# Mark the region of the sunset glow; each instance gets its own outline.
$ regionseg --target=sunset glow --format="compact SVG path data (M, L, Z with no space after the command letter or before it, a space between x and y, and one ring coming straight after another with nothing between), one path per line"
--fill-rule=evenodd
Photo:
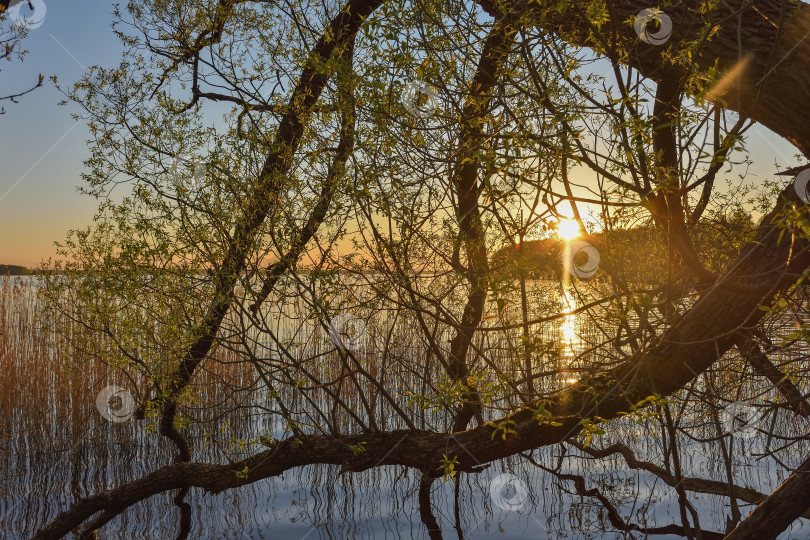
M568 241L572 240L580 236L581 232L579 224L576 220L570 219L561 219L557 225L557 233L560 239Z

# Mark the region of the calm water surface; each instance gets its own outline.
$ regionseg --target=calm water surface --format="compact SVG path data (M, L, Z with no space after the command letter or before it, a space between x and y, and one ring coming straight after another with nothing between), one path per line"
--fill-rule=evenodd
M24 286L0 306L2 389L0 412L0 538L27 538L78 498L141 476L172 461L172 449L155 433L149 419L114 423L101 419L94 405L99 390L109 384L128 384L102 368L69 369L34 322L35 301ZM427 529L418 516L418 473L399 467L383 467L361 473L341 474L335 466L310 466L214 496L191 490L182 509L173 503L173 494L163 494L139 503L101 529L99 538L191 538L428 538ZM644 534L613 533L603 509L596 499L578 497L571 481L562 481L518 456L495 463L481 474L461 476L457 496L454 482L435 481L431 498L444 538L484 539L605 538L643 538ZM571 447L554 446L532 453L533 459L544 466L584 476L589 487L597 487L612 499L625 519L652 527L681 522L675 492L649 473L628 469L620 458L590 460ZM223 448L234 457L242 455L230 439L252 433L282 436L283 426L271 424L253 409L241 410L223 402L221 409L200 411L200 423L189 430L197 461L223 462ZM736 483L768 493L787 476L769 460L756 459L766 443L756 438L735 440L734 462ZM560 344L562 361L573 362L589 349L588 335L595 333L586 320L571 314L541 330ZM639 457L660 456L661 444L655 428L618 420L610 424L610 434L594 439L598 447L619 440L632 447ZM685 475L725 481L725 466L717 451L707 451L708 446L684 438L681 443ZM708 495L690 494L704 529L723 531L728 499ZM514 474L525 489L525 500L512 509L499 507L498 501L515 501L510 486L501 493L492 492L493 480L501 474ZM810 524L802 520L780 539L810 539ZM806 446L797 445L779 455L796 466L806 455ZM794 434L797 420L779 417ZM574 310L577 297L568 293L563 300ZM210 420L228 411L227 425ZM222 389L212 385L212 396ZM682 537L655 536L663 540Z

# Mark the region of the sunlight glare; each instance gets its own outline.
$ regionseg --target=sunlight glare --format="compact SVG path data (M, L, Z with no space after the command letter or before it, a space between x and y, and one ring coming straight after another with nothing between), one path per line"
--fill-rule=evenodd
M560 238L567 241L572 240L580 236L581 232L579 224L576 220L570 219L561 219L557 224L557 233Z
M564 288L563 293L566 305L565 311L563 311L564 317L561 327L561 343L563 347L562 357L564 362L567 364L573 360L575 356L574 347L578 339L576 331L577 315L573 314L573 310L576 309L576 300L573 294Z

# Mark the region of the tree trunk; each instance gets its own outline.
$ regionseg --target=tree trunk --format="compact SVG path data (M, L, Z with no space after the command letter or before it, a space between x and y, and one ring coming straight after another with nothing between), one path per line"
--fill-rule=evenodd
M581 430L581 421L595 416L615 419L647 396L673 394L709 368L735 343L736 332L750 330L764 314L760 307L769 305L774 296L788 289L810 265L807 241L787 233L776 218L792 205L802 204L790 185L760 227L756 237L712 288L651 348L601 376L586 379L558 393L548 404L560 426L538 423L530 407L509 416L516 432L503 440L492 441L496 428L493 422L458 434L412 430L339 436L314 435L282 442L246 460L226 465L175 463L127 484L77 502L37 534L37 538L59 538L98 512L118 513L141 500L166 490L199 487L214 493L280 474L291 468L318 463L342 465L345 470L358 471L381 465L396 464L435 474L444 455L456 458L456 470L474 472L487 462L562 441ZM722 3L705 21L696 14L697 0L688 0L666 10L675 24L671 42L692 38L707 23L719 23L714 37L700 47L690 62L704 72L716 62L721 71L738 73L710 96L714 101L724 100L728 107L757 120L810 155L810 131L805 124L810 115L810 39L805 39L810 13L808 6L796 4L790 17L785 1L767 0L747 4L731 17ZM304 121L326 83L326 74L309 66L302 76L291 104L294 112L279 127L277 152L269 157L262 172L262 192L248 212L214 281L217 293L206 318L203 335L178 370L173 396L178 394L207 354L230 299L253 237L272 206L274 187L300 137ZM597 44L598 50L617 60L623 47L630 51L629 63L650 79L659 79L665 48L640 43L629 21L643 6L629 1L609 2L611 21L604 26L607 42ZM761 530L775 536L802 512L810 479L807 463L730 535L732 539L757 537ZM555 19L549 28L574 43L593 46L591 21L579 9L580 4L571 3L572 7ZM382 0L355 0L332 24L339 41L354 33ZM164 410L163 427L169 430L174 419L173 397ZM329 58L336 45L335 40L317 45L322 58ZM493 0L480 0L492 15L500 15ZM348 448L363 441L366 450L356 456ZM685 61L673 67L688 75ZM541 2L530 2L531 9L542 10Z
M477 472L483 464L528 450L561 442L581 430L581 421L596 416L609 419L621 416L634 405L652 394L666 395L676 392L702 373L735 344L738 331L754 326L764 313L760 306L769 304L774 296L788 289L802 272L810 267L810 245L808 241L791 235L777 218L788 206L801 203L790 185L781 195L775 209L764 220L754 240L745 247L730 269L661 339L659 344L629 360L602 376L585 379L558 393L547 405L560 425L538 424L530 406L506 417L513 422L516 433L493 442L499 420L457 434L411 430L355 435L313 435L284 441L248 459L229 465L178 463L161 469L141 479L99 495L82 500L59 516L39 534L38 538L55 538L67 533L98 511L121 511L132 504L162 491L193 486L216 492L280 474L291 468L317 463L342 465L344 470L359 471L383 465L402 465L437 475L444 455L456 459L456 471ZM763 294L743 294L723 284L738 281L753 290L758 286ZM349 448L364 442L365 451L355 456ZM237 476L238 472L246 470L247 475Z
M699 10L707 4L697 0L687 0L662 8L673 22L672 37L664 44L656 47L640 40L631 21L644 8L659 7L655 2L606 1L609 18L600 31L605 41L599 41L592 32L599 34L585 9L590 2L568 2L565 12L542 18L547 6L545 2L528 2L529 9L537 16L534 21L524 19L523 24L538 24L573 44L592 48L618 62L626 61L646 77L658 81L664 76L679 74L681 78L706 73L716 65L720 74L736 73L716 86L707 98L711 101L757 121L796 145L806 156L810 156L810 134L806 119L810 117L810 85L807 80L810 69L810 40L806 34L810 25L810 6L801 2L786 2L782 0L761 0L731 4L722 2L714 4L714 11L702 14ZM709 28L715 31L710 40L702 42L690 58L680 57L677 62L671 59L670 54L678 55L678 44L695 40L700 32ZM502 4L493 0L477 0L484 10L496 19L502 15Z
M725 540L745 540L754 539L773 540L792 523L810 508L810 499L808 495L810 491L810 459L808 459L775 491L769 496L744 520L727 536Z

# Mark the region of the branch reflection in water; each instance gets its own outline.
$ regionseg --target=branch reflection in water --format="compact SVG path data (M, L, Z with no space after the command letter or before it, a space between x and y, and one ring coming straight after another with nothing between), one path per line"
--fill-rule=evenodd
M106 422L94 408L98 391L110 384L125 387L130 383L105 366L89 364L79 369L64 356L52 333L34 323L37 304L34 279L2 279L0 286L0 370L4 390L0 395L0 525L3 538L26 538L77 498L139 477L173 460L173 450L154 432L154 419L135 419L120 423ZM155 496L135 506L103 528L109 538L170 538L185 534L192 538L254 538L269 535L286 538L422 538L427 535L418 510L419 473L398 467L383 467L356 474L341 474L337 466L314 466L289 471L285 475L212 496L198 490ZM596 501L571 495L575 486L518 456L495 463L484 472L459 478L457 497L455 481L435 481L430 490L435 513L446 537L459 535L453 528L456 512L464 539L488 538L499 531L508 531L513 538L625 538L613 529ZM198 461L224 462L254 450L261 435L283 436L286 426L271 420L255 406L269 403L261 391L228 396L232 380L244 387L257 376L244 364L222 364L207 372L197 382L198 390L217 405L213 407L187 409L194 421L187 429ZM608 495L624 516L633 513L635 522L678 523L679 513L676 493L649 473L629 469L620 457L595 460L570 445L546 448L532 453L532 459L543 466L586 477L588 485ZM572 313L585 303L571 289L562 289L565 317L537 328L543 339L558 343L561 364L577 369L593 360L587 351L597 350L601 340L592 318ZM735 456L735 482L768 493L785 478L785 470L770 460L755 461L752 456L763 449L764 441L754 438L734 442L744 447ZM627 419L613 422L607 435L594 438L592 445L604 447L621 440L641 458L660 455L659 423L650 418L639 425ZM697 442L681 441L684 475L722 479L725 469L721 454L698 451ZM490 485L501 474L515 475L526 487L526 501L515 511L493 503ZM701 506L701 523L705 529L723 530L728 499L703 494L694 503ZM313 331L298 313L287 330L300 337ZM543 283L534 283L533 305L541 306L552 294ZM798 444L781 455L799 460L807 445ZM270 358L277 346L271 341L261 341L262 357ZM794 432L797 420L780 415L775 421ZM303 408L306 401L292 395L290 405ZM707 423L698 429L712 436L712 426ZM807 531L792 531L793 537L807 537ZM685 421L701 422L699 413Z

